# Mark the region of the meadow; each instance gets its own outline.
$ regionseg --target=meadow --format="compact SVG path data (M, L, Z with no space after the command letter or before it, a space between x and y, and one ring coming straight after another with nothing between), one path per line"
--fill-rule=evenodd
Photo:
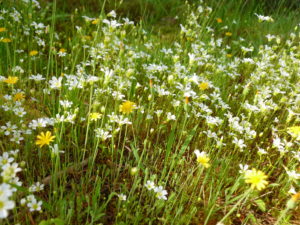
M0 224L39 225L124 224L225 225L233 224L256 225L300 225L300 13L300 3L290 0L265 1L229 0L164 0L77 0L44 0L0 1Z

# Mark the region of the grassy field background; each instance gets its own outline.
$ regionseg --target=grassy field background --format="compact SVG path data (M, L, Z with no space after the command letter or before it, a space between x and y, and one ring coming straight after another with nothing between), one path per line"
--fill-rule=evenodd
M261 1L255 0L188 1L178 0L106 0L0 1L0 176L0 224L37 224L41 225L86 224L192 224L218 225L231 224L275 225L300 224L299 204L300 196L300 40L300 2L296 0Z

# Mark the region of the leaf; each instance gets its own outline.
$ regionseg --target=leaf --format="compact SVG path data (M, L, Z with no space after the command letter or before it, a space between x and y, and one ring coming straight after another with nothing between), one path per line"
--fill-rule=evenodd
M260 199L256 200L255 201L255 202L260 210L264 212L266 211L266 205L264 201Z
M190 132L187 137L181 148L181 149L179 153L179 157L181 157L187 148L195 134L198 127L198 123Z
M43 220L38 224L41 225L63 225L65 224L63 220L58 218L54 218L52 219L47 220Z

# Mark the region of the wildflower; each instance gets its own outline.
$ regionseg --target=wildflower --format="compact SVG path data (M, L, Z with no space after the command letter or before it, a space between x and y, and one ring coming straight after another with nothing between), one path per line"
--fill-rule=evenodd
M33 50L29 52L30 57L31 56L34 56L38 54L38 51L37 50Z
M66 49L62 48L61 48L58 53L59 58L60 57L62 57L66 56L67 52L66 54Z
M201 90L205 90L209 88L209 84L207 82L203 82L198 85Z
M148 180L145 185L145 187L149 190L154 190L155 186L154 182L149 180Z
M59 103L60 101L60 105L64 108L70 108L73 104L73 102L66 100L60 100Z
M99 19L96 19L92 21L93 22L91 23L95 25L99 23Z
M8 38L2 38L1 40L0 38L0 42L7 43L8 43L12 42L12 40Z
M197 158L197 162L204 166L206 168L210 167L209 160L210 162L210 159L207 154L208 153L202 152L204 151L200 152L197 148L194 152L195 153Z
M110 135L109 132L104 130L100 128L96 128L98 129L95 129L96 137L102 139L100 140L105 141L107 139L112 137L111 133Z
M247 164L243 165L244 164L239 164L240 169L239 172L239 173L243 174L247 171L248 171L249 166Z
M47 133L41 132L40 135L37 136L37 139L35 143L40 147L43 147L45 145L49 145L51 141L52 142L54 140L55 136L52 136L51 132L49 131L45 132Z
M89 116L90 120L92 121L96 121L101 118L102 114L101 114L97 112L92 112L94 113L90 113Z
M136 107L135 103L130 101L124 101L126 102L122 103L122 106L121 104L119 108L120 112L122 112L124 114L128 114L132 112Z
M248 170L245 172L244 179L245 177L245 182L251 184L251 188L254 189L261 190L265 188L266 188L267 184L268 184L267 177L264 172L254 169L250 170Z
M23 117L26 113L27 112L23 109L25 108L19 107L17 108L16 108L13 110L16 116L17 115L19 117Z
M300 199L300 192L296 193L295 192L287 203L287 207L288 209L292 209L296 207L297 205L297 203Z
M166 190L164 190L162 186L158 186L160 187L155 187L154 190L156 193L156 197L159 199L167 200L167 199L166 195L168 194Z
M297 171L291 170L293 171L286 171L288 175L291 180L296 180L300 179L300 173L295 172Z
M17 126L13 124L12 125L10 121L8 122L7 122L5 126L1 126L1 130L4 131L4 135L8 136L9 135L12 133L14 133L17 128Z
M41 211L41 209L42 201L37 201L35 198L34 200L28 203L27 206L28 206L30 211Z
M6 77L8 78L3 81L8 84L13 84L17 83L18 79L19 81L18 77L14 76L8 76L10 77Z
M291 127L288 127L287 129L290 134L295 138L298 140L300 140L300 126L295 126Z
M42 76L44 75L38 74L36 75L32 75L28 78L31 80L38 81L36 82L41 81L46 79Z
M268 16L266 16L255 14L258 18L258 21L261 22L265 21L268 22L273 22L274 21L272 17Z
M29 192L38 192L44 190L44 184L39 183L41 182L36 182L36 183L30 186L29 188Z
M9 184L3 183L0 185L0 198L5 197L3 198L8 198L12 196L13 194L13 190Z
M127 196L123 194L119 194L118 196L121 201L126 201L127 200Z
M59 153L64 153L64 151L63 151L58 148L58 144L54 144L53 146L50 146L51 156L53 157L59 155Z
M292 196L293 201L297 202L298 201L300 200L300 192L297 193Z
M6 164L2 167L2 171L1 176L2 176L4 181L6 182L9 181L15 177L16 177L16 175L20 170L21 172L21 168L19 168L17 163L12 163L14 164Z
M232 34L231 32L226 32L225 35L229 37L233 35Z
M167 121L175 120L174 121L176 120L176 116L174 114L173 116L171 112L168 112L167 115Z
M220 18L218 18L216 19L217 23L222 23L224 21Z
M20 101L24 100L25 96L24 93L20 92L18 93L16 93L13 98L14 101Z
M8 215L8 210L13 209L15 207L15 203L4 196L1 196L0 199L0 218L6 218Z
M8 30L4 27L0 27L0 32L4 32Z
M3 165L9 164L14 161L14 158L10 157L10 155L6 152L5 151L1 157L0 155L0 166L5 166ZM0 191L0 197L1 195L1 189Z
M62 77L56 78L57 77L52 77L50 81L49 80L50 88L53 89L60 89L62 85Z

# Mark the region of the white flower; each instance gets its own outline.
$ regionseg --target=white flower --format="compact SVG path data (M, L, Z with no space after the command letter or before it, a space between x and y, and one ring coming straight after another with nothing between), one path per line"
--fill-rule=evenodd
M6 196L1 196L0 199L0 218L6 218L8 215L8 210L13 209L15 205L15 203L7 198Z
M126 201L127 200L127 196L123 194L119 194L118 196L121 201Z
M60 150L59 149L58 144L54 144L53 146L50 146L51 155L54 156L60 155L58 154L60 153L64 153L64 151Z
M291 170L293 171L286 171L288 175L291 180L296 180L300 179L300 173L295 172L297 171Z
M268 16L259 15L255 13L255 14L258 18L259 22L263 22L264 21L269 22L273 22L274 21L272 17Z
M158 186L160 187L155 187L154 190L156 193L156 197L159 199L167 200L167 199L166 195L168 194L166 190L164 190L162 186Z
M145 187L149 190L154 190L155 189L155 185L153 181L148 180L145 185Z
M72 106L73 102L66 100L61 100L59 101L61 106L64 108L70 108Z
M12 124L10 123L12 122L7 122L5 126L1 126L1 130L3 130L5 135L7 136L9 135L17 129L17 126Z
M29 187L29 192L38 192L44 189L44 184L39 183L41 182L36 182L38 183L34 184Z
M42 76L44 75L38 74L36 75L32 75L28 78L31 80L37 81L38 82L46 79Z
M290 189L288 192L290 194L296 194L297 193L294 187L292 185Z
M240 169L239 172L240 173L242 174L246 172L247 170L248 172L249 166L247 164L243 165L244 164L239 164Z
M16 108L13 110L16 116L21 117L23 117L26 113L26 112L23 107L19 107L17 108Z
M14 164L7 164L2 167L2 171L1 175L5 181L9 181L10 179L14 178L19 171L21 171L21 168L19 168L17 163L12 163Z
M27 206L28 206L30 211L41 211L41 209L42 201L37 201L35 198L34 200L28 203L27 202Z
M5 151L1 157L0 155L0 166L5 166L3 165L9 164L14 161L14 158L8 156L11 156L6 152Z
M258 148L258 154L263 155L263 154L267 154L267 151L262 148Z
M9 184L3 183L0 186L0 198L8 198L12 196L13 192L13 190Z
M109 132L104 130L100 128L96 128L98 129L95 129L96 137L99 138L103 141L105 141L107 139L112 137L113 136L109 134Z
M233 142L241 151L247 146L244 144L244 140L242 139L237 139L235 136Z
M173 114L169 112L167 114L167 119L168 121L172 120L176 120L176 116L175 115L171 115Z
M60 89L62 85L62 77L60 77L58 78L53 76L49 82L50 88L53 89Z

